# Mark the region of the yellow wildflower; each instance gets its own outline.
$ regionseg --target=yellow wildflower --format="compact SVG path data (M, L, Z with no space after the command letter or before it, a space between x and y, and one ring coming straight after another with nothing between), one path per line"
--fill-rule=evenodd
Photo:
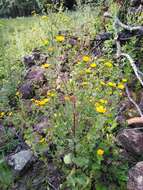
M47 91L47 96L51 97L55 97L56 95L56 93L51 91L49 91L48 93Z
M123 96L123 93L121 92L118 94L121 96Z
M44 105L50 101L48 100L50 99L46 98L42 100L41 99L40 104L41 106Z
M112 87L116 87L116 83L112 82L108 82L108 86Z
M9 111L8 116L12 116L12 114L14 113L10 112Z
M44 15L41 17L43 20L47 20L48 18L48 16Z
M41 140L39 142L42 144L46 143L46 139L45 138L41 138Z
M123 83L119 83L117 87L119 89L123 90L125 87Z
M98 157L99 156L103 156L104 152L104 150L102 149L98 149L97 152Z
M110 95L114 92L111 91L108 91L107 94Z
M91 69L92 68L96 68L97 64L95 63L91 63L93 64L90 64Z
M100 91L100 88L98 87L95 88L96 91Z
M42 100L39 100L31 99L35 104L35 105L39 106L43 106L50 101L48 100L50 99L46 98Z
M122 82L125 83L127 82L127 79L123 78L125 79L122 79Z
M106 67L112 68L113 66L114 65L110 62L105 62L105 66L108 66Z
M100 113L104 113L108 111L107 110L103 105L100 105L96 106L96 111Z
M82 82L81 85L83 86L87 86L88 84L88 82Z
M107 104L108 103L107 100L101 99L98 101L103 104Z
M20 92L18 90L16 93L16 96L20 96Z
M2 117L6 114L4 112L0 112L0 118L4 118Z
M85 72L87 74L91 74L91 70L90 69L86 69Z
M49 68L50 64L46 63L44 64L42 64L41 67L44 68Z
M107 84L103 81L100 81L100 84L104 86Z
M84 75L84 71L82 70L80 71L79 72L80 77L82 75Z
M66 38L62 35L57 35L56 37L56 41L59 42L63 42L65 39Z
M87 62L91 61L91 60L90 56L86 55L87 56L83 56L82 60L85 62Z
M50 43L49 42L48 40L43 40L43 45L46 46Z

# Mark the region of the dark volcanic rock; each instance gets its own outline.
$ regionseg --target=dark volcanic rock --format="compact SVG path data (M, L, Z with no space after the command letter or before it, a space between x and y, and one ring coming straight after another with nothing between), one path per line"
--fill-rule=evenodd
M34 92L33 86L32 86L31 82L27 81L29 82L24 83L20 88L19 91L22 96L23 99L29 99L33 97L35 93Z
M27 55L23 57L23 61L25 65L25 66L30 67L34 65L35 63L34 56L32 55Z
M119 133L117 137L119 141L125 150L130 153L134 155L139 155L143 154L143 133L141 131L133 130L128 130L127 129L123 130L123 131Z
M109 40L113 37L112 33L108 32L104 32L106 33L102 33L96 36L96 40L100 41L104 41Z
M136 7L140 5L142 3L141 0L131 0L131 6Z
M46 80L44 74L45 70L42 68L38 66L33 66L33 68L32 66L25 77L25 79L30 81L35 84L43 84L45 81Z
M143 30L142 29L133 31L124 30L120 32L119 32L118 36L118 40L123 43L124 43L132 39L132 37L134 37L143 38Z
M127 185L127 190L143 190L143 162L139 162L135 165L137 166L135 166L129 170L129 177Z
M34 49L32 52L32 54L24 56L23 59L24 60L22 60L26 67L32 67L34 65L40 65L46 63L48 56L45 54L40 52L40 50Z

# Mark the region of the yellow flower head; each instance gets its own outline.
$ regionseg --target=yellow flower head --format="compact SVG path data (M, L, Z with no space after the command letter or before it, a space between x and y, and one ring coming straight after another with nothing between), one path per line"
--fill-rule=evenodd
M79 73L80 77L81 76L85 74L83 70L80 70Z
M119 89L123 90L125 87L123 83L119 83L117 87Z
M6 114L4 112L0 112L0 118L4 118L2 117Z
M9 111L8 116L12 116L12 114L14 113L10 112Z
M20 96L20 92L18 90L16 93L16 96L20 97L18 96Z
M41 140L39 141L41 144L45 144L46 143L46 139L45 138L41 138Z
M110 62L105 62L105 66L109 67L107 68L112 68L113 66L114 65Z
M122 82L125 83L127 82L127 79L123 78L125 79L122 79Z
M97 64L95 63L91 63L93 64L90 64L91 69L92 68L96 68Z
M56 95L56 93L51 91L49 91L48 93L47 91L47 96L51 97L55 97Z
M98 149L97 152L98 157L99 156L103 156L104 152L104 150L102 149Z
M91 70L90 69L86 69L85 72L87 74L91 74Z
M107 104L108 103L107 100L101 99L98 101L103 104Z
M108 82L108 86L112 87L116 87L116 83L112 82Z
M62 35L57 35L56 37L56 41L59 42L63 42L65 39L66 38Z
M48 40L43 40L43 45L46 46L50 43L49 42Z
M46 99L39 100L31 99L35 104L36 105L40 107L41 106L43 106L50 101L49 100L48 98L44 98Z
M96 111L100 113L104 113L108 111L107 110L103 105L100 105L96 106Z
M50 66L50 64L46 63L44 64L42 64L41 67L44 68L49 68Z
M100 84L104 86L107 84L103 81L100 81Z
M81 85L83 86L87 86L88 84L88 82L82 82Z
M41 17L43 20L47 20L48 18L48 16L44 15Z
M82 60L85 62L87 62L91 61L91 60L90 56L86 55L87 56L83 56Z

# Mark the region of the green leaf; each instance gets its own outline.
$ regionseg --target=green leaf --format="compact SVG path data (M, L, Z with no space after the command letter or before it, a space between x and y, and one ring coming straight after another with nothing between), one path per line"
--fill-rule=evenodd
M71 160L76 164L76 165L80 167L87 166L89 162L89 159L82 157L76 157Z
M64 156L64 163L67 164L71 164L72 162L71 157L71 153L70 153Z

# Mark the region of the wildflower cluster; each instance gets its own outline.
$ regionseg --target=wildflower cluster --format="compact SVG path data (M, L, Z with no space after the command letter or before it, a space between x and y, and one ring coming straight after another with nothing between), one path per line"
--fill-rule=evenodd
M111 129L116 127L115 117L117 112L117 106L121 97L120 95L124 90L127 79L125 78L120 78L120 73L119 68L115 67L117 63L110 58L113 56L106 55L99 57L94 56L88 43L88 47L84 47L85 41L71 34L59 32L56 36L56 34L52 35L52 39L43 37L41 49L48 54L47 55L44 61L35 61L36 66L44 73L44 77L39 76L38 72L38 82L31 82L34 92L30 98L26 98L30 100L30 104L28 101L23 105L25 114L27 118L30 117L29 122L31 126L24 130L24 136L26 143L30 146L32 150L36 151L41 154L48 149L49 154L59 157L63 157L64 163L59 159L56 164L66 164L67 166L65 173L69 173L73 181L78 179L84 168L85 172L85 179L88 180L91 176L97 180L97 181L101 179L101 171L104 170L105 164L112 157L113 153L111 150L114 149L113 143L114 141L114 137L105 126L111 126ZM16 100L22 103L24 102L21 91L16 91ZM73 185L69 185L71 179L67 178L68 184L71 189L74 189ZM70 165L73 165L75 170L72 175ZM91 178L87 189L91 189L92 179ZM49 148L51 144L56 146L55 150ZM45 21L49 19L44 15L41 19ZM77 186L80 190L81 185L77 182ZM1 112L0 117L1 118L5 115ZM26 108L28 102L30 106ZM33 121L30 120L34 117Z
M40 100L32 99L30 100L37 106L41 107L46 105L49 101L49 99L47 98L45 98Z

